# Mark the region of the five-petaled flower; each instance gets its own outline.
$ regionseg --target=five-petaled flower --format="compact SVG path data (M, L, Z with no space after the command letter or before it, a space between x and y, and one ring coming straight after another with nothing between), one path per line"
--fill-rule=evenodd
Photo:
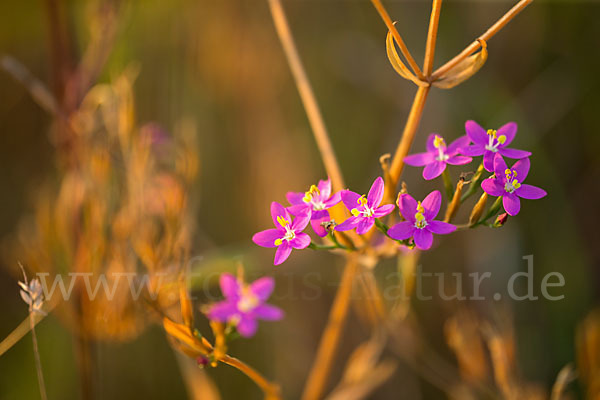
M467 156L478 156L483 154L483 159L484 167L488 172L493 172L494 164L494 156L497 154L514 159L520 159L531 156L531 152L506 147L513 141L517 131L517 123L511 122L504 125L497 130L489 129L487 131L474 121L470 120L465 123L466 132L473 144L465 147L461 149L461 153Z
M427 250L431 247L433 240L433 233L438 234L448 234L456 230L456 226L445 222L434 220L439 212L441 204L441 195L439 191L435 190L428 195L422 202L418 202L411 196L407 194L401 194L398 199L398 205L401 213L405 220L391 227L387 232L390 237L397 240L405 240L413 237L416 246L420 249Z
M274 288L274 279L269 277L260 278L249 285L237 279L232 275L228 273L223 273L220 278L220 284L221 290L225 297L225 300L212 305L208 311L208 315L209 319L234 325L241 336L250 337L254 335L257 329L257 319L274 321L283 318L283 311L277 307L265 303L268 298L271 294Z
M337 204L341 201L340 193L331 194L332 189L330 179L319 181L318 185L312 185L308 192L288 192L286 197L292 206L288 207L288 211L293 215L300 215L309 213L311 217L310 223L314 231L318 236L323 237L327 235L327 231L321 224L330 220L330 216L327 210Z
M457 139L447 146L442 136L435 134L431 134L428 138L426 145L427 152L410 155L404 158L405 163L412 166L426 166L423 170L423 179L430 180L440 176L446 168L446 164L457 165L469 164L472 160L470 157L459 155L459 151L468 145L470 141L469 137L463 136Z
M363 234L369 231L373 226L376 218L380 218L392 212L395 207L392 203L380 206L384 193L384 183L382 178L378 177L372 185L366 197L358 194L349 190L345 190L341 192L341 198L344 204L351 212L353 216L334 228L338 231L347 231L356 228L357 234Z
M276 228L262 231L255 234L252 239L259 246L271 248L278 247L274 259L274 265L279 265L287 259L293 249L303 249L310 245L311 240L308 234L302 232L308 224L311 217L310 213L298 215L293 221L287 210L280 203L274 202L271 205L271 215Z
M530 163L529 158L524 158L518 161L509 169L506 163L500 154L497 154L494 159L494 170L495 176L484 180L481 185L483 190L491 196L502 196L503 207L508 214L512 216L517 215L520 210L520 198L531 199L540 199L548 194L542 189L531 185L521 183L527 178L530 167Z

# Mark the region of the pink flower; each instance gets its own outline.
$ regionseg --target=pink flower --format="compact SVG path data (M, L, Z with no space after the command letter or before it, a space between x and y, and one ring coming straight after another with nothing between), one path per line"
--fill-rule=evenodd
M431 247L433 240L433 233L438 234L448 234L458 229L454 225L441 221L433 220L439 212L441 204L441 195L439 191L435 190L428 195L422 202L417 202L414 198L407 194L402 194L398 201L399 208L402 215L406 221L401 222L391 227L387 233L391 238L398 240L405 240L413 237L416 247L423 250L427 250Z
M338 231L347 231L356 228L357 234L363 234L369 231L373 226L376 218L380 218L392 212L395 206L391 204L380 206L384 193L384 183L382 178L378 177L372 185L367 196L357 194L349 190L345 190L341 192L341 199L353 216L334 228Z
M423 179L430 180L436 178L445 170L447 164L456 165L461 165L470 163L473 158L459 155L459 150L469 144L469 138L466 136L460 137L447 146L443 138L437 134L431 134L428 138L426 145L427 152L410 155L404 158L405 163L412 166L425 166L423 173Z
M293 249L304 249L310 244L311 240L307 234L302 232L310 222L311 214L303 214L296 217L293 221L287 210L280 203L274 202L271 205L271 213L275 228L262 231L255 234L252 239L259 246L270 248L277 248L274 260L274 265L279 265L287 259Z
M330 215L327 210L337 204L341 201L340 192L331 195L332 188L330 179L326 180L320 180L318 186L312 185L308 192L288 192L286 197L292 206L288 207L288 211L293 215L310 214L311 216L310 222L314 231L318 236L323 237L327 235L327 230L320 224L331 220Z
M484 180L481 185L483 190L491 196L502 196L503 207L509 215L514 216L518 214L520 210L520 198L531 199L539 199L548 195L544 190L535 186L521 183L527 178L530 167L530 162L529 158L524 158L518 161L509 169L504 160L500 154L496 154L494 161L494 168L495 176Z
M208 317L212 320L235 325L237 330L241 336L250 337L256 333L258 319L273 321L274 320L279 320L283 318L283 311L279 308L265 303L268 298L271 294L274 288L274 279L269 277L264 277L259 279L248 285L228 273L223 273L220 278L220 284L221 290L225 297L225 300L212 305L208 313Z

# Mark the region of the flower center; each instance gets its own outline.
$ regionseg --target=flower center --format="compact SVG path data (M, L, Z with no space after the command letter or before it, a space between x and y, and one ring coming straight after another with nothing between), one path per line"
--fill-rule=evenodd
M516 178L518 173L514 170L506 169L505 172L506 180L505 187L505 191L509 193L512 193L521 186L521 184Z
M305 196L304 196L303 200L306 204L310 204L315 211L322 210L326 209L326 207L320 196L321 195L320 191L316 185L311 185L309 191L305 192Z
M374 209L368 206L368 202L364 194L357 201L358 204L361 209L357 208L353 208L351 211L352 215L356 217L360 216L367 217L372 217L374 214Z
M251 291L244 287L242 296L241 296L237 303L237 307L240 311L245 312L250 312L260 304L258 297L251 292Z
M435 135L434 142L434 147L438 150L438 154L436 158L436 160L441 161L446 161L449 157L448 155L444 153L446 146L444 139L440 136L439 135Z
M506 136L504 135L497 136L497 131L490 128L487 132L489 139L488 143L485 147L485 149L493 152L497 152L498 149L497 149L499 145L504 144L506 140Z
M296 237L295 232L290 227L290 222L283 217L282 216L278 216L277 218L277 222L284 228L286 232L282 238L277 238L274 243L277 247L278 246L282 244L284 240L289 241L288 242Z
M415 214L415 227L421 229L425 228L428 224L423 214L424 213L424 209L420 201L419 200L417 207L417 211Z

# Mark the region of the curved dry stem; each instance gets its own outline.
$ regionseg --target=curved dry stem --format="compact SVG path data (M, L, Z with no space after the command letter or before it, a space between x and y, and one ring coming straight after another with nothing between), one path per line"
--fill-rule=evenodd
M415 61L390 17L380 0L370 0L380 15L387 27L394 37L403 55L414 72L420 80L424 80L424 76L423 73Z
M534 0L522 0L514 6L503 16L484 33L468 46L459 54L439 68L432 74L432 80L436 80L447 72L467 57L479 49L481 46L480 40L487 41L497 33L526 7Z
M333 190L338 191L345 188L342 174L334 151L321 113L312 88L299 55L294 41L282 6L280 0L269 0L269 4L272 16L278 36L280 40L290 67L310 124L328 175L331 179Z
M316 400L320 398L322 394L333 363L334 357L337 351L341 334L348 312L354 279L357 272L358 264L355 256L349 256L344 270L340 285L337 291L330 313L327 325L321 339L315 360L311 370L301 400Z
M237 369L246 375L260 387L264 393L267 400L277 400L281 399L280 388L278 385L269 381L265 378L257 371L240 360L226 354L220 361Z

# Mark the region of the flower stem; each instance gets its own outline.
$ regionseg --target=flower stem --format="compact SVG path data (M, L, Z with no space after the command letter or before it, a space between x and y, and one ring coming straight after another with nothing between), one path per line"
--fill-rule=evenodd
M428 33L426 46L426 50L425 54L423 71L425 76L428 77L431 75L433 68L435 49L440 14L441 8L442 0L433 0Z
M370 0L380 15L387 27L394 37L403 55L412 69L419 79L423 80L425 77L423 73L409 51L402 38L391 19L385 8L380 0Z
M453 198L454 193L454 189L453 185L448 169L445 169L442 174L443 181L445 188L447 198L449 202L451 202Z
M338 191L345 188L343 177L334 151L321 113L312 88L299 55L284 11L280 0L269 0L270 9L275 26L298 90L303 104L329 178L331 179L333 190Z
M462 195L461 199L461 203L465 201L476 192L479 188L479 183L481 180L482 175L484 170L483 161L479 166L469 184L469 189Z
M398 182L404 166L404 159L408 153L413 141L420 121L422 116L424 107L429 91L429 87L419 87L417 91L400 141L398 145L390 166L390 177L391 181L385 187L386 193L384 198L392 204L395 200L395 193Z
M30 322L30 327L32 335L33 347L34 354L36 367L37 376L41 398L43 400L47 400L47 396L44 378L42 368L38 345L37 337L35 327L34 313L31 311L29 316Z
M480 40L488 41L492 37L534 0L521 0L514 6L503 16L484 33L468 46L459 54L439 68L434 72L431 78L432 81L436 80L480 48L481 44Z
M246 375L253 381L263 390L266 399L271 400L281 400L280 387L278 385L269 381L265 378L257 371L240 360L226 354L220 361L237 369Z
M327 325L320 342L315 361L311 370L303 393L301 399L304 400L315 400L320 399L327 381L339 343L343 326L346 320L352 291L353 281L358 269L358 264L355 256L349 256L347 260L338 290L331 309Z
M482 219L473 226L481 225L486 223L488 219L496 215L500 208L502 204L502 196L498 196L488 211Z

